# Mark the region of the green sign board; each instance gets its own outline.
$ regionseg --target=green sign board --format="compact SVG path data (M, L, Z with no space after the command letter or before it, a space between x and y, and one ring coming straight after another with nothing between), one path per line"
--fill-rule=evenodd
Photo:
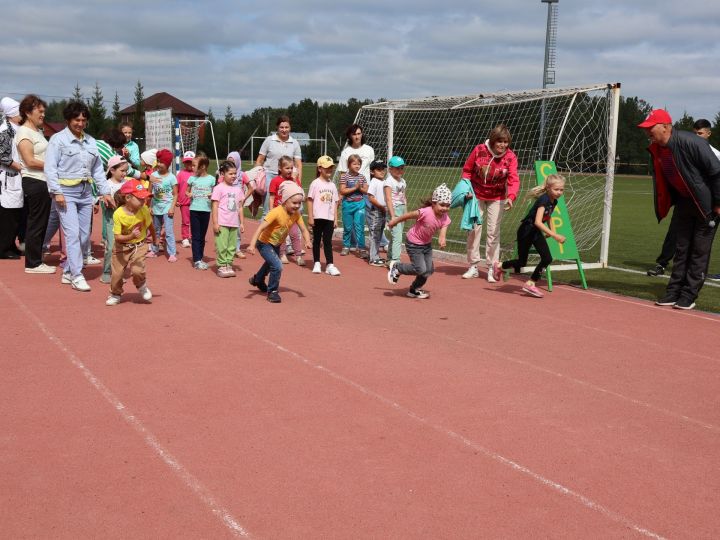
M579 255L564 197L565 196L561 196L551 217L553 228L557 233L563 235L566 239L564 243L560 244L552 238L547 239L552 256L554 260L579 260ZM535 168L537 184L542 185L548 175L557 174L556 164L551 161L535 161Z

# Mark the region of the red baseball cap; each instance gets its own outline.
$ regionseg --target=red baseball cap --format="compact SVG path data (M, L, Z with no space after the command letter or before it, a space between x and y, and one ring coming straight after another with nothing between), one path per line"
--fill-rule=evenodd
M137 180L128 180L121 186L120 191L121 194L128 195L128 194L133 195L139 199L144 199L150 196L150 192L143 184L143 183Z
M672 124L672 120L669 114L666 110L662 109L654 109L650 113L644 121L637 126L640 128L649 128L654 126L658 124Z

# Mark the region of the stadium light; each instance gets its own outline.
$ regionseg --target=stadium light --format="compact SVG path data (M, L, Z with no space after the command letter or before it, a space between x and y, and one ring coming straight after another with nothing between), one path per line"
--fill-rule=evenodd
M548 8L546 32L545 53L543 77L543 83L542 87L546 88L548 84L555 84L555 69L556 55L557 33L557 4L560 0L541 0L541 3L548 3Z

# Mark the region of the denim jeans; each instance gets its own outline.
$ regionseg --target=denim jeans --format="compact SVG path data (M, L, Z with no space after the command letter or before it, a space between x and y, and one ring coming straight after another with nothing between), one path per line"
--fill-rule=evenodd
M386 222L386 215L384 211L374 207L366 210L366 219L369 232L369 247L370 251L369 256L369 260L371 261L380 259L379 249L382 244L383 233Z
M408 241L406 244L406 249L411 261L411 264L404 263L400 263L395 266L401 275L415 275L416 277L410 287L411 291L416 291L424 285L429 277L434 271L432 256L433 253L432 244L416 244Z
M176 255L177 249L174 232L174 218L166 214L157 215L153 214L152 218L154 227L158 236L164 224L166 249L168 256ZM153 245L151 249L156 253L158 252L158 247Z
M70 274L73 279L82 275L84 251L89 242L91 226L93 202L92 188L88 182L83 182L75 186L60 186L66 202L64 210L58 207L58 213L62 229L65 236L67 257L64 263L64 272Z
M279 246L268 244L258 241L256 245L259 253L265 261L254 277L255 283L263 283L269 272L268 288L268 292L278 291L281 274L283 269L283 265L279 257Z
M211 215L211 212L191 210L190 213L191 231L192 239L191 241L193 261L194 263L202 260L204 256L204 251L206 239L205 239Z

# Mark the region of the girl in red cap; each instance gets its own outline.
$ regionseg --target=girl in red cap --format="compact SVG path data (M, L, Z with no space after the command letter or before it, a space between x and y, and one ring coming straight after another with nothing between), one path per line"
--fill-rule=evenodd
M174 215L178 194L178 182L176 176L169 171L173 157L171 150L162 149L157 152L157 167L150 177L153 195L151 205L154 226L157 231L164 229L166 249L168 256L168 262L173 263L177 261L174 231ZM147 257L156 257L161 248L158 244L154 244Z
M152 299L152 294L146 283L145 258L149 248L145 240L149 231L154 244L158 241L150 212L144 201L149 197L150 193L140 180L127 180L116 195L116 202L123 204L113 213L113 231L115 243L113 247L111 269L111 293L106 301L106 305L113 306L120 303L123 292L123 279L126 268L130 268L133 281L143 300L149 303Z

